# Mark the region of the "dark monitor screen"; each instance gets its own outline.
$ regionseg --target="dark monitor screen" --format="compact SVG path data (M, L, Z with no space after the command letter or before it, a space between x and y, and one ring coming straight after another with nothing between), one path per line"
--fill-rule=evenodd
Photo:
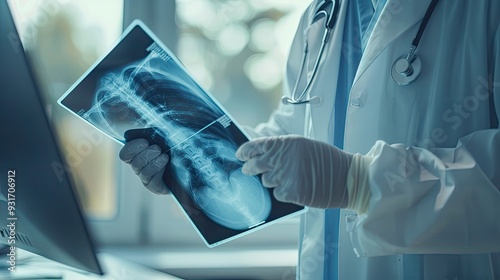
M70 179L66 173L56 172L55 166L66 166L60 154L39 94L35 84L6 0L0 0L0 164L0 242L6 244L11 248L20 248L79 269L101 274L103 274L96 257L93 243L90 236ZM9 251L9 258L15 260L15 250Z

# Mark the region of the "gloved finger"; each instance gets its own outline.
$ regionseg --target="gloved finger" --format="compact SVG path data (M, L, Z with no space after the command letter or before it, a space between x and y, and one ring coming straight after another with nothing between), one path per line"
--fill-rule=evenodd
M260 138L253 140L247 142L241 145L237 150L235 155L238 159L242 161L246 161L256 156L264 154L272 148L278 140L280 138L274 137L267 137L263 138Z
M164 168L154 175L149 183L144 185L148 190L155 194L162 195L167 194L171 193L163 180L163 174L165 170L165 168Z
M143 168L139 174L142 183L145 185L149 184L149 183L153 177L155 175L162 170L164 170L165 167L168 162L169 158L166 154L162 153L158 157L153 159Z
M125 144L122 148L119 153L119 158L126 163L130 163L138 154L144 150L149 147L149 143L146 139L142 138L138 138L130 141L126 143Z
M281 186L273 189L273 194L275 198L279 201L287 203L293 203L303 205L300 202L298 192L291 190L286 187Z
M159 146L157 145L151 145L135 156L134 158L131 162L131 166L135 173L139 174L142 170L149 162L157 157L161 154L161 150Z
M243 165L242 169L242 173L246 175L256 175L271 171L275 168L274 160L272 160L270 156L264 155L260 155L251 158L246 161Z
M275 174L278 172L265 172L261 177L263 186L267 188L273 188L280 187L281 183L281 174Z
M135 139L143 138L149 141L150 145L154 144L159 145L164 152L170 149L170 148L164 138L166 135L166 133L160 129L156 127L147 127L149 128L144 128L132 129L128 130L124 133L124 137L127 142L131 141Z

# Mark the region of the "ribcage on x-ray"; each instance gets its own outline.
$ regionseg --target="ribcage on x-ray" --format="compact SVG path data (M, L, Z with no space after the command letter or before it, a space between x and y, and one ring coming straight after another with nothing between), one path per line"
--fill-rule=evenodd
M106 74L100 80L91 109L82 116L118 139L123 139L124 132L128 129L154 127L170 149L172 171L180 185L202 211L215 222L226 227L239 230L246 229L266 220L271 210L271 201L269 193L255 176L246 176L241 173L242 163L237 160L234 155L237 145L227 131L218 121L224 114L200 88L179 78L175 69L165 69L167 64L157 53L152 52L143 60Z

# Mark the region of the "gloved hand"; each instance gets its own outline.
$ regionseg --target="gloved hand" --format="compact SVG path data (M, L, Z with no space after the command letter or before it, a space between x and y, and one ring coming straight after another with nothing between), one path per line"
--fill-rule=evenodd
M353 155L345 152L331 145L299 136L289 135L283 136L260 138L245 143L236 151L236 156L239 160L246 161L242 170L243 174L252 175L262 174L262 182L265 187L274 188L273 192L276 199L281 201L319 208L346 208L348 201L346 185L347 176Z
M127 142L120 151L119 155L120 159L126 163L130 164L135 173L139 176L144 186L150 191L156 194L168 194L169 190L165 184L162 177L169 159L168 155L162 152L161 147L155 144L150 145L148 140L143 138L139 138Z

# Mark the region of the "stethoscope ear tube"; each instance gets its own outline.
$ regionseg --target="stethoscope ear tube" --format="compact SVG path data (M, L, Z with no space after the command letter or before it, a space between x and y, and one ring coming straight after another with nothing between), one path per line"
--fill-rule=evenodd
M336 22L339 10L339 1L325 0L320 3L317 7L311 21L311 25L316 20L323 17L325 18L325 30L323 35L319 52L317 56L311 73L308 77L304 88L299 94L298 89L299 81L303 74L306 63L306 58L308 51L308 41L306 39L299 72L290 97L282 97L280 101L284 104L300 105L298 104L318 104L322 101L320 97L314 96L308 99L305 98L311 86L317 75L319 65L323 57L324 49L330 38L330 34Z

